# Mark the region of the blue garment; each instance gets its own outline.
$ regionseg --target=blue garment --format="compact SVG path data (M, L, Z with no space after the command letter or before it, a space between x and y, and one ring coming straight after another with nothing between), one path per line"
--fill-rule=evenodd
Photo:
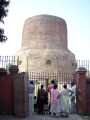
M30 82L28 84L28 88L29 100L29 112L31 115L34 111L34 90L35 88L33 82L28 81Z
M33 81L29 81L28 86L28 92L29 94L33 94L34 93L34 89L35 89Z

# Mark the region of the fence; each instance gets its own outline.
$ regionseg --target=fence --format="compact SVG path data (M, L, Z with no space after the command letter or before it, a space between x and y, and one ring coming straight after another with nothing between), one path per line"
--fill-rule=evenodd
M53 80L51 79L56 80L57 80L57 82L62 84L63 83L70 83L71 82L73 78L73 74L71 73L67 73L55 72L57 73L53 72L54 73L50 72L49 73L47 72L36 72L38 73L34 72L29 72L29 79L37 81L39 80L43 82L44 80L48 79L49 80Z
M14 56L0 56L0 67L6 68L9 67L10 64L14 64L13 65L17 64L17 58Z
M9 67L9 65L13 64L13 65L19 65L20 62L22 61L19 61L19 57L16 57L16 56L0 56L0 67L6 68L6 69ZM77 63L77 69L78 67L85 67L87 69L87 75L89 75L89 71L90 71L90 60L76 60L76 63ZM28 58L26 59L26 63L28 62ZM41 74L41 75L44 73ZM27 66L27 67L29 67ZM28 69L28 68L27 68ZM66 76L67 76L67 75Z
M55 73L49 72L50 73L44 72L36 72L38 73L34 72L30 72L28 73L29 75L29 80L33 80L35 84L35 93L36 95L37 91L41 84L43 84L46 89L47 89L48 85L51 81L51 80L55 80L55 81L58 85L58 87L61 91L63 84L67 84L68 86L68 88L71 83L73 79L73 74L71 73L62 73L56 72L58 73L53 72Z
M89 76L90 74L90 60L77 60L77 68L81 67L85 67L87 70L87 76Z
M45 87L46 89L47 87L50 82L50 81L54 79L57 83L58 85L58 89L60 90L62 89L62 85L65 84L67 84L69 88L73 79L73 73L67 73L61 72L63 73L59 72L30 72L29 70L28 74L29 76L29 80L34 80L35 84L35 95L37 95L38 86L39 88L42 83ZM19 65L20 61L19 62L19 57L11 56L0 56L0 67L2 67L8 69L9 65ZM77 60L77 68L80 67L85 67L87 70L87 75L89 75L90 67L90 61L88 60ZM17 92L17 91L21 91L20 92L19 94L21 95L22 94L24 95L25 93L23 91L23 86L24 86L21 80L22 79L21 77L19 81L15 79L14 82L15 82L16 90L16 91L14 90L16 92L15 95L17 95L18 98ZM22 107L23 105L24 104L20 101L20 107ZM18 84L18 89L16 85L18 83L16 82L20 82ZM22 98L19 96L18 100ZM25 100L23 99L25 103L26 97ZM27 60L26 62L29 60L25 59ZM26 83L26 78L25 81ZM26 88L25 91L26 93ZM87 87L89 87L88 85ZM16 101L17 102L17 98ZM16 104L18 105L18 103ZM19 106L16 106L18 107L19 107ZM4 83L3 84L4 86ZM89 101L88 102L89 104Z

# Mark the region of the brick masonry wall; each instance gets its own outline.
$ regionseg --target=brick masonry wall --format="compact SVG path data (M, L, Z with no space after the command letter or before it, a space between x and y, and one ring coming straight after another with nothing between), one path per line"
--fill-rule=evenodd
M24 117L28 115L28 101L27 86L27 77L25 73L21 73L13 76L13 81L14 95L14 112L17 117Z

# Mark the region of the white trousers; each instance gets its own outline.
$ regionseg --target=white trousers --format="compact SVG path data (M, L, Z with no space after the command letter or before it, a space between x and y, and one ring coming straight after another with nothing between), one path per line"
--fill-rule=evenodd
M35 113L34 112L34 94L29 94L29 114Z

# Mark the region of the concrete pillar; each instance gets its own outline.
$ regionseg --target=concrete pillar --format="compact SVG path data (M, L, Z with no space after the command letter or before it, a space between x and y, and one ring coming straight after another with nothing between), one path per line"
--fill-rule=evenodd
M77 71L76 73L77 77L76 81L77 89L77 109L78 113L82 114L80 113L86 113L87 109L86 98L86 81L87 77L86 74L87 70L83 67L80 67Z
M10 74L12 79L13 85L13 114L17 117L26 117L28 114L28 87L27 86L28 84L27 79L28 81L28 77L27 73L23 72L22 73L18 73L18 66L14 65L11 65L9 69Z
M28 114L28 98L27 83L27 77L25 73L20 73L18 74L13 76L13 81L14 95L14 112L16 117L26 117Z

